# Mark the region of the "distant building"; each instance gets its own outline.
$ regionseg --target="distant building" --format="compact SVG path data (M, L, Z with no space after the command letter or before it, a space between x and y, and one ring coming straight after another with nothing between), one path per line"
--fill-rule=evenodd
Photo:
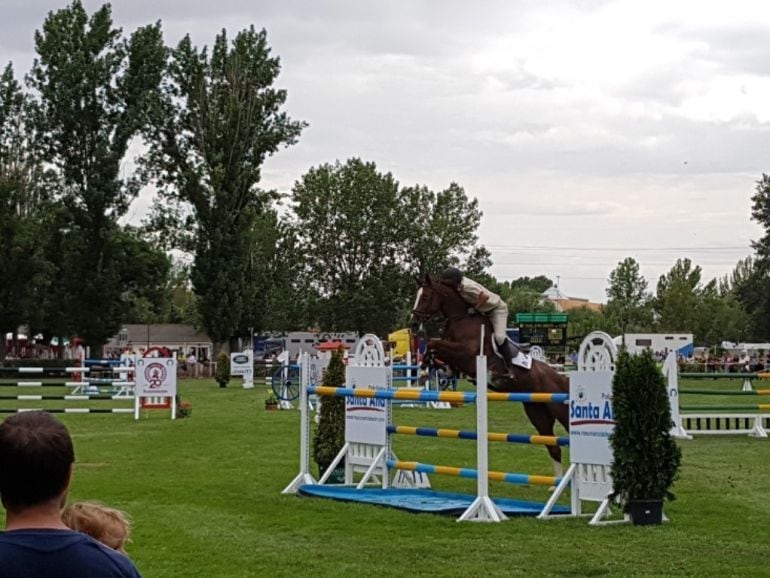
M186 356L193 350L198 360L211 359L213 350L213 342L207 335L197 330L192 325L176 324L125 324L117 335L113 336L104 347L104 354L124 352L127 348L139 353L153 347L164 347L173 352L183 352Z
M670 334L658 333L646 333L642 334L625 334L625 336L615 336L613 340L618 347L624 343L630 354L641 353L643 350L648 349L657 354L666 354L670 352L675 352L681 356L688 357L694 354L694 342L692 333L674 333Z
M604 305L600 303L591 302L587 299L575 297L569 297L562 293L558 287L553 286L541 294L541 300L553 303L557 311L564 312L574 309L585 307L593 311L601 311Z

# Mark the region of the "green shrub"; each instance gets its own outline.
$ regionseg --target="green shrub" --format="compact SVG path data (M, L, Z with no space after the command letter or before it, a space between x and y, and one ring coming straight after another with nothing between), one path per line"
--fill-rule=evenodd
M666 380L649 351L645 350L641 355L632 356L623 350L619 356L613 381L613 409L615 421L615 429L610 439L614 455L612 473L615 495L621 498L627 510L629 500L657 500L667 498L672 501L675 497L669 490L676 478L681 460L681 453L670 433L672 422Z
M322 470L326 469L341 450L345 442L345 398L335 397L323 397L321 405L318 425L313 440L313 456L315 461ZM343 360L342 348L332 353L331 359L321 384L329 387L342 387L345 383L345 368Z
M221 388L226 388L230 380L230 359L228 354L224 352L220 352L217 358L217 363L215 379Z

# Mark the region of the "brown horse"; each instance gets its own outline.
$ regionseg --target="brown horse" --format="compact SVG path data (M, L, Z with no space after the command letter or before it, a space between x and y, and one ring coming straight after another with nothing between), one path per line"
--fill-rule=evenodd
M492 346L492 325L488 318L479 313L469 314L469 305L454 288L438 280L427 276L418 282L419 288L412 315L414 320L423 322L438 314L446 320L441 340L428 340L426 356L433 354L449 365L456 373L461 372L473 378L476 372L476 357L480 352L481 327L484 326L484 353L487 357L491 389L503 392L569 393L569 381L567 377L558 373L546 363L534 359L529 370L517 366L507 369L503 361L495 352ZM556 419L568 430L568 406L561 403L523 403L525 413L540 435L553 436ZM555 446L545 446L554 463L555 476L561 476L561 447Z

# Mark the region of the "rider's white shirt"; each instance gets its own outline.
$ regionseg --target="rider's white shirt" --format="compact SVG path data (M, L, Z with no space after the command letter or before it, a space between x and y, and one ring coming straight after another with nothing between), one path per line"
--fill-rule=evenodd
M480 284L464 276L459 287L460 294L469 304L474 305L478 300L479 295L483 292L489 296L489 300L477 309L483 313L487 313L498 307L502 302L500 296L495 293L490 291Z

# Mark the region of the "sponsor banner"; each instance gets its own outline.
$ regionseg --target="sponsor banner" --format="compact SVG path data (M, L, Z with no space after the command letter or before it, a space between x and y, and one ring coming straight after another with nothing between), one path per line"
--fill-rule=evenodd
M330 362L331 356L329 355L322 355L318 357L313 356L309 358L308 363L309 383L315 385L320 385Z
M136 393L137 397L151 397L155 396L164 397L172 397L176 395L177 391L177 360L173 358L151 358L138 358L136 361Z
M386 445L388 441L387 427L389 420L389 400L351 396L345 398L346 408L346 442L379 445ZM347 387L362 389L388 389L390 384L390 368L385 366L378 367L362 366L346 366L346 379Z
M613 371L593 371L591 372L574 372L570 374L570 404L569 408L570 438L570 459L572 463L602 465L611 466L613 456L609 438L613 431L615 422L612 406L612 385Z
M242 352L230 353L231 368L230 375L233 376L240 376L253 375L253 352L249 350Z
M247 350L243 352L230 353L230 363L231 361L230 372L231 376L241 376L243 379L243 387L248 388L253 387L253 377L254 373L253 364L253 350Z

